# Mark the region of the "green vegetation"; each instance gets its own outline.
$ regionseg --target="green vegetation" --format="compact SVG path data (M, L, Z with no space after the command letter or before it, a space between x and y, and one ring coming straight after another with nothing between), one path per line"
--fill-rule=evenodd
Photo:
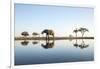
M82 35L82 38L85 32L89 32L87 28L81 28L77 31L80 31Z
M38 33L34 32L33 31L32 35L35 36L40 35Z
M78 29L77 28L74 30L73 31L76 35L77 38Z
M25 37L29 36L28 32L25 31L20 34Z

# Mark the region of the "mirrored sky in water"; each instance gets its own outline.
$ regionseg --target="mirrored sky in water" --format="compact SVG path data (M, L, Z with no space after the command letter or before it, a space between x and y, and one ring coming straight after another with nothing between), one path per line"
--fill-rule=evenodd
M94 40L77 40L78 41L74 40L71 41L67 40L57 40L53 42L54 41L49 41L47 44L46 41L35 41L33 40L29 41L25 40L27 41L15 41L15 64L18 65L34 64L50 63L65 62L69 62L84 61L90 61L94 60ZM75 44L78 44L78 46L75 46ZM32 43L34 42L37 44ZM48 46L45 47L45 45L46 45ZM43 43L44 46L42 46ZM84 41L84 43L82 42ZM36 43L37 42L39 43ZM87 45L89 46L86 46Z
M34 32L41 33L41 31L42 31L47 28L47 29L51 29L54 30L56 36L69 36L69 34L73 34L74 35L72 32L74 28L75 29L77 27L85 27L89 29L89 33L85 33L85 35L93 36L94 34L93 20L94 14L94 9L92 8L86 8L74 7L70 7L52 6L37 5L27 4L21 4L15 3L15 36L20 36L20 33L24 31L28 31L31 35L33 31Z

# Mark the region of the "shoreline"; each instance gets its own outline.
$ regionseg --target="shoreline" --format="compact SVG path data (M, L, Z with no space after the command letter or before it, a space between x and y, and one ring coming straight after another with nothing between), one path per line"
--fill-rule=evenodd
M76 39L94 39L94 37L53 37L55 38L51 37L50 36L49 40L69 40L73 39L71 40ZM13 39L18 40L46 40L46 37L16 37Z

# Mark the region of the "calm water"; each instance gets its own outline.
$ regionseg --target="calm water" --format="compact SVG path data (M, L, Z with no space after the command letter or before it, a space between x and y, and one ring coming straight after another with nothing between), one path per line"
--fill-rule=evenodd
M36 40L26 41L22 40L24 41L15 41L15 65L20 65L35 64L51 63L67 62L85 61L90 61L94 60L94 40L71 40L73 41L69 40L58 40L52 41L54 40L48 41L40 41Z

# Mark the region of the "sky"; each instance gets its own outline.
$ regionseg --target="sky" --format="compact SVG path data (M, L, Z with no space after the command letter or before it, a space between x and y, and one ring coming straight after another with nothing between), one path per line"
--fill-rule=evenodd
M93 21L94 17L94 9L92 8L81 7L77 7L61 6L55 6L43 5L27 4L21 4L15 3L14 7L15 23L15 36L21 36L21 32L26 31L31 35L29 36L32 36L32 32L36 32L40 34L41 34L41 32L45 29L51 29L55 32L55 36L69 36L70 34L74 36L75 36L75 33L73 33L73 30L76 28L84 27L88 29L90 31L85 33L85 36L94 36L94 28L93 24L94 20ZM78 33L79 36L81 36L81 33Z

